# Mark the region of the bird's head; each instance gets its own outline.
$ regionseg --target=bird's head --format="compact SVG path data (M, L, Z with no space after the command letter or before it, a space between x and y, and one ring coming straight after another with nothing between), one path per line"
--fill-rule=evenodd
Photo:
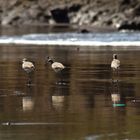
M27 61L26 57L25 59L24 57L22 61L23 62Z
M47 62L51 64L55 62L48 56L47 58Z
M113 59L117 59L117 54L113 54Z

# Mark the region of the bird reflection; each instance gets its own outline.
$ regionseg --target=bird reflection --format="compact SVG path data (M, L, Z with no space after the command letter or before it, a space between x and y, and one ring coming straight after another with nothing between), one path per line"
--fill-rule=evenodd
M64 104L65 96L59 95L53 95L52 98L52 104L55 109L61 109L62 108Z
M53 91L51 97L51 102L53 109L58 111L66 108L67 106L67 100L66 102L68 93L67 87L63 86L64 85L60 85L58 86L53 87Z
M27 87L26 92L26 96L23 96L22 99L22 110L25 111L32 111L34 107L34 101L32 96L31 96L33 92L31 87Z
M34 106L34 102L32 98L33 97L27 96L25 97L23 97L22 100L22 107L23 111L31 111L32 110Z
M120 91L119 84L120 83L116 80L115 79L112 83L111 88L111 98L113 105L113 107L122 107L126 106L125 100L125 96L124 98Z

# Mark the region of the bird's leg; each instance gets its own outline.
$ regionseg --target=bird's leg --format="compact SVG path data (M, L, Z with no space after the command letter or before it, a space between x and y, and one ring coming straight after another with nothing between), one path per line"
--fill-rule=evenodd
M64 72L63 69L60 73L60 81L63 85L64 83L64 78L63 80L64 76L63 78L64 74Z
M114 69L112 69L111 74L111 79L113 83L114 80Z
M30 86L32 82L31 74L29 72L28 75L28 81L27 85Z
M57 73L58 79L57 85L58 84L62 84L63 83L62 76L63 76L61 71Z
M118 93L120 93L119 84L118 80L117 82L117 85Z
M62 80L62 76L63 76L61 71L60 73L60 82L64 82Z
M116 69L116 81L118 81L119 77L119 69Z
M117 77L119 77L119 69L117 69Z
M117 82L119 77L119 69L112 69L112 81L113 81Z

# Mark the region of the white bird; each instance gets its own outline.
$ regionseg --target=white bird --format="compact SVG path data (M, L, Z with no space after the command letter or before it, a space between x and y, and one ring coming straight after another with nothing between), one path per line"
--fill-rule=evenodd
M26 85L30 85L31 83L31 74L35 69L35 67L33 63L29 61L28 62L26 58L25 57L22 61L22 68L28 75L28 84Z
M35 67L33 63L29 61L28 62L26 58L24 58L22 62L22 69L28 74L29 74L34 71Z
M65 67L62 63L58 62L54 62L50 57L47 57L48 61L51 65L52 69L57 73L61 72L64 68L65 70Z
M114 70L118 70L120 67L120 62L117 58L117 54L113 54L113 59L111 63L111 68Z

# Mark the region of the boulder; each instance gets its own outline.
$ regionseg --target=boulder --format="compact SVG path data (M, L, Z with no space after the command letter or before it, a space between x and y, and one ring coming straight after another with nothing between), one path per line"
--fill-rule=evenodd
M40 14L41 16L42 11L41 10L38 6L39 5L35 5L31 6L28 10L28 13L31 18L36 18L37 19Z
M90 31L88 29L84 28L82 29L81 29L77 32L82 33L90 33Z
M53 19L56 23L69 23L68 10L68 8L64 5L60 6L51 7L50 12Z
M49 3L45 1L47 0L38 0L38 5L40 8L45 10L46 9L47 9L49 4L47 4Z
M71 12L77 12L81 9L82 5L83 4L77 3L73 3L69 5L68 6L68 11Z
M117 25L117 29L120 30L140 30L140 22L136 21L122 21L121 23Z
M95 21L96 21L98 16L98 12L91 10L87 10L90 8L88 6L81 8L81 9L72 16L71 15L70 22L70 23L74 24L83 25L90 25Z
M24 11L24 7L22 6L20 6L16 8L11 10L11 11L6 14L8 15L2 15L1 25L6 25L11 24L12 20L18 19L19 18L19 14L23 12Z

